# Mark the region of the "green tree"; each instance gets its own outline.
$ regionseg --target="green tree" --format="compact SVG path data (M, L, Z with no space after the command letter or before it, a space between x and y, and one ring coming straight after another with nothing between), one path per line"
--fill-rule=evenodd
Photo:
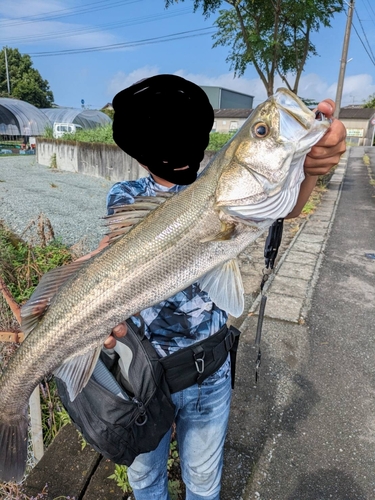
M364 101L364 108L375 108L375 93L371 95Z
M343 0L194 0L194 11L201 7L206 17L218 11L219 15L215 22L217 29L214 46L230 46L230 51L227 60L237 76L241 76L249 64L253 65L266 89L268 96L274 93L274 77L278 74L288 88L297 94L299 82L306 62L309 57L317 54L316 49L311 40L312 33L318 31L322 26L329 27L331 19L335 13L342 11L343 7ZM164 0L166 7L184 0ZM223 4L227 8L218 10Z
M0 97L11 97L23 100L39 108L44 108L51 107L54 101L53 93L49 88L49 82L43 79L38 71L33 66L30 56L26 54L21 55L18 49L6 48L10 86L10 96L8 93L6 73L5 54L4 49L0 51Z

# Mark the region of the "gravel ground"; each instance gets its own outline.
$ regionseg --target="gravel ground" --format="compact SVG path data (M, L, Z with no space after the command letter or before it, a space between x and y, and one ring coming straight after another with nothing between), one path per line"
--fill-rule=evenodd
M107 193L113 182L104 179L79 174L56 170L37 164L34 157L0 157L0 219L20 236L30 224L42 213L50 220L56 236L69 246L80 243L84 251L89 251L95 248L106 231L100 218L106 214L105 202ZM23 237L30 239L31 232L27 231Z

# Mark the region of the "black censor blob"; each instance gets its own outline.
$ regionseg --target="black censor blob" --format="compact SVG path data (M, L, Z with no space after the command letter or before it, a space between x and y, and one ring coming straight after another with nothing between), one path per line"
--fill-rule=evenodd
M148 167L150 172L174 184L185 185L194 183L209 140L209 136L214 120L214 112L206 94L200 87L178 76L169 74L153 76L140 81L118 93L113 100L114 115L113 128L113 139L122 150L142 164Z

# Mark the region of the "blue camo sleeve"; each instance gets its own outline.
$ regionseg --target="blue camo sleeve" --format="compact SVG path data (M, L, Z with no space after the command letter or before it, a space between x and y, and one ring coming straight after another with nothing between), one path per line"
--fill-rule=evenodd
M114 184L108 193L106 202L108 215L111 215L115 212L111 209L109 207L117 205L131 204L134 203L134 195L133 197L131 186L128 185L127 182L119 182Z

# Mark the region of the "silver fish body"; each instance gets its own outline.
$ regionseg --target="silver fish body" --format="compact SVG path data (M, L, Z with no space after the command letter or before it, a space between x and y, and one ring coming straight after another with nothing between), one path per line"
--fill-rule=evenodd
M239 274L235 264L236 256L262 233L277 218L286 216L294 207L303 177L303 162L307 153L329 127L328 120L316 121L313 113L292 93L281 88L277 93L256 109L233 139L220 151L202 173L195 183L167 200L117 241L89 261L63 284L52 299L46 312L10 361L0 380L0 480L20 480L24 472L26 453L28 400L32 391L45 376L57 370L62 370L70 389L72 400L85 384L97 359L95 355L115 325L141 310L168 298L198 280L216 304L234 315L242 314L243 300Z

